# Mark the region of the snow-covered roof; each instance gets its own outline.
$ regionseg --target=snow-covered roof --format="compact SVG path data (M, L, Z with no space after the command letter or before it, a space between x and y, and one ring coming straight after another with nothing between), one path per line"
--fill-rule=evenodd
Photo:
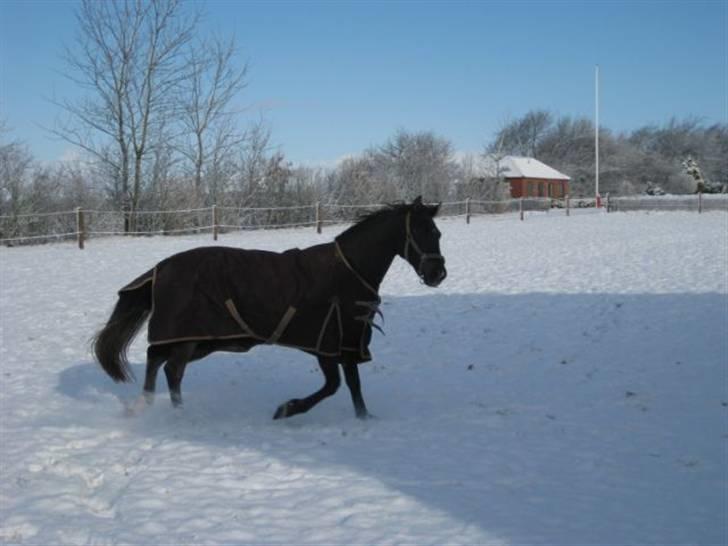
M496 155L490 154L485 155L474 155L469 157L479 176L483 176L495 178L503 177L508 178L530 178L545 179L570 180L569 176L554 169L534 158L515 156L504 156L499 159Z
M546 179L569 180L570 177L550 167L534 158L514 156L506 156L501 160L500 165L501 174L506 178L525 178Z

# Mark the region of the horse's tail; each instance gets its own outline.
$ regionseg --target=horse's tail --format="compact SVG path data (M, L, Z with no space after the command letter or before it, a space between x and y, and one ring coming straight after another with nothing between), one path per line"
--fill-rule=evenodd
M119 292L119 299L107 323L96 335L93 341L93 348L96 358L108 375L116 382L130 382L134 377L126 356L127 348L140 329L149 315L152 307L152 275L140 283L133 283Z

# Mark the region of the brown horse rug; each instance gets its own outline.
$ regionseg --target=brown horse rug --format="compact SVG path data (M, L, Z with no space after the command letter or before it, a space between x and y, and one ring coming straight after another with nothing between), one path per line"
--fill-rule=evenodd
M205 247L183 252L167 258L123 288L119 292L131 291L151 283L152 307L148 330L150 346L184 341L229 340L248 341L250 346L263 343L295 347L319 356L343 356L354 362L363 362L371 359L368 349L373 322L380 300L377 294L351 267L341 252L337 242L292 250L281 253L223 247Z

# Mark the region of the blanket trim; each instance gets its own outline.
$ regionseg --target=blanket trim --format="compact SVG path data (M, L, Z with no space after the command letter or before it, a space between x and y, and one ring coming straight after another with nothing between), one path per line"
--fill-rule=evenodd
M133 285L124 287L117 292L121 293L122 292L133 291L141 287L150 282L153 282L156 272L156 266L152 271L152 275L144 279Z

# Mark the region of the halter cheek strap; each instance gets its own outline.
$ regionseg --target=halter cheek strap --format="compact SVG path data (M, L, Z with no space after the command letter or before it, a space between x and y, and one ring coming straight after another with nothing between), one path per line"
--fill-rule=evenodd
M421 268L426 260L439 260L444 262L444 257L438 253L427 253L423 252L415 240L411 231L411 212L407 212L405 223L406 232L406 236L403 254L405 259L409 262L409 247L411 246L418 255L419 253L419 262L416 270L418 275L422 276Z

